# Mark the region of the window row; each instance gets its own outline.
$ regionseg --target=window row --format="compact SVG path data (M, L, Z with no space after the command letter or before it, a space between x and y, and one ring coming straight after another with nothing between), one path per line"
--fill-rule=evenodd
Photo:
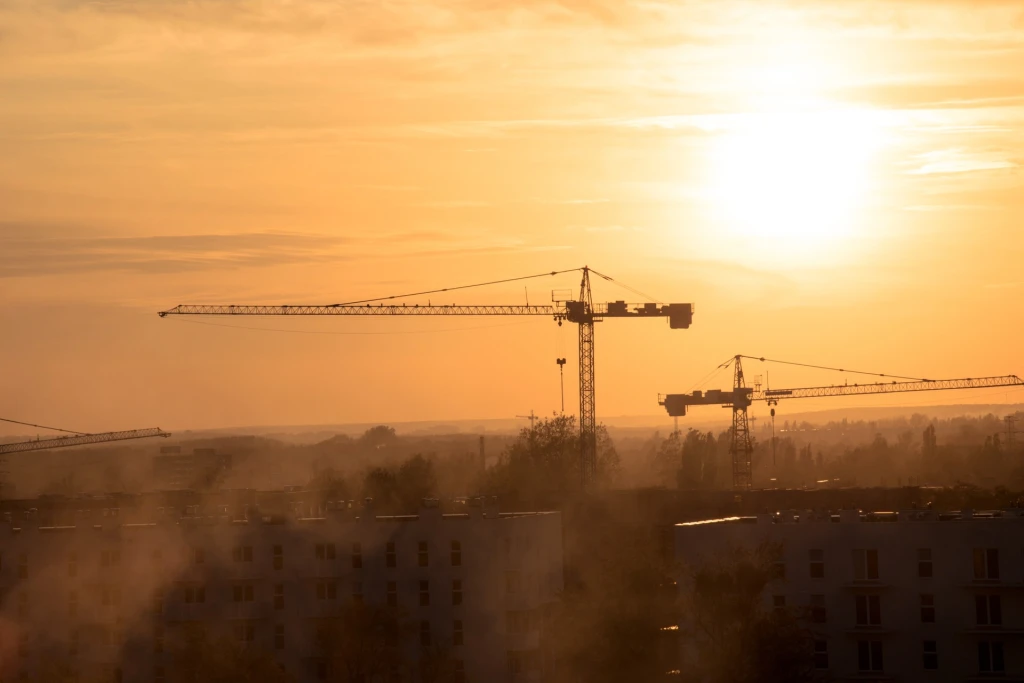
M999 549L991 548L973 548L971 556L974 580L983 581L991 581L1000 579ZM858 581L875 581L880 579L878 549L853 549L852 554L854 579ZM813 579L823 579L827 576L823 549L810 549L808 553L808 576ZM917 549L917 563L916 570L918 578L931 578L935 574L931 548ZM781 562L776 564L776 573L780 579L785 577L785 566Z
M982 641L977 644L977 663L979 674L999 674L1005 672L1004 646L1002 642L994 641ZM857 642L857 663L858 671L863 674L879 674L884 672L883 642L878 640L863 640ZM924 640L921 647L921 667L926 670L939 670L939 655L936 640ZM815 640L813 647L814 666L818 669L829 669L828 640Z
M975 610L975 624L979 626L999 626L1003 624L1002 598L998 593L974 596ZM858 595L854 597L855 621L858 626L876 626L882 624L881 595ZM919 594L919 609L920 623L936 623L936 600L934 594ZM822 624L827 622L827 610L824 594L815 594L810 596L810 604L807 611L812 622ZM784 595L774 595L772 602L774 608L777 610L786 608L786 599Z

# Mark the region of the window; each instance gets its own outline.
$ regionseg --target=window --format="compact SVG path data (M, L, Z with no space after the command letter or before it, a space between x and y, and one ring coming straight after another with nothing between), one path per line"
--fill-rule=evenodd
M462 557L461 542L457 541L451 541L451 566L461 566L462 562Z
M324 661L316 661L316 672L318 680L327 680L327 663Z
M425 580L419 580L419 606L429 606L430 602L429 595L429 581Z
M810 578L819 579L824 578L825 572L823 550L819 549L811 549L809 552L809 572Z
M252 562L252 546L238 546L233 549L233 558L234 562Z
M117 548L112 550L105 550L101 551L101 566L106 567L117 566L120 562L120 552Z
M398 603L397 596L397 583L394 581L387 581L387 606L392 607L397 607Z
M453 622L453 646L462 646L464 641L463 634L463 623L460 619Z
M976 618L978 626L997 626L1002 624L1001 607L1001 600L999 595L980 595L975 597L976 611Z
M936 616L934 595L930 594L920 594L920 609L921 623L935 623Z
M506 579L506 595L514 595L518 594L521 588L521 575L519 571L506 571L505 575Z
M355 569L362 569L362 560L361 543L355 541L352 546L352 567Z
M428 544L422 541L418 543L418 567L425 567L429 566Z
M165 671L163 666L158 665L154 667L154 683L165 683Z
M878 580L879 576L878 565L878 554L876 549L858 549L853 551L854 571L855 580L861 581L866 580Z
M394 542L388 542L386 545L386 566L389 568L395 568L397 563L396 562L396 551Z
M69 652L70 656L76 656L79 651L80 634L77 630L73 630L70 635Z
M880 613L880 596L876 595L858 595L856 598L856 624L862 626L874 626L881 624Z
M507 651L507 659L508 673L514 676L516 676L522 673L524 669L522 652L514 651Z
M786 599L784 595L772 595L772 601L773 609L776 611L781 611L785 609L786 603Z
M927 670L934 670L938 669L937 642L932 640L933 641L923 641L923 668Z
M1005 671L1003 642L982 641L978 643L978 664L980 673L1001 673Z
M18 574L18 579L26 579L28 576L28 561L27 554L21 553L19 557Z
M77 575L78 563L78 558L77 553L71 553L68 560L68 576L71 578L75 578Z
M274 643L275 649L282 650L285 646L285 628L283 624L275 624Z
M462 580L453 580L452 585L452 605L457 606L461 605L463 600L462 584Z
M421 646L428 647L431 645L430 621L424 620L420 622L420 642Z
M453 663L453 683L465 683L465 674L464 661L460 659L456 659Z
M335 544L331 543L327 544L315 544L315 555L317 560L334 560L336 556L336 549Z
M203 564L205 561L205 553L203 549L199 548L193 548L193 564Z
M205 602L205 588L202 586L189 586L185 588L184 597L185 603L201 603Z
M522 634L527 632L530 627L530 616L529 612L523 611L508 611L506 614L506 632L509 634Z
M826 623L827 619L827 614L824 595L811 595L811 621L814 623Z
M998 549L988 548L990 549L976 548L973 551L974 580L999 580L999 556Z
M101 587L101 604L104 606L118 605L120 602L120 589L116 587L111 588L109 587Z
M164 605L165 595L164 589L158 588L154 593L153 611L158 614L162 613Z
M772 577L777 580L784 580L786 576L785 563L781 561L775 561L772 566Z
M273 570L279 570L283 569L283 547L280 545L273 545Z
M78 609L78 595L76 591L72 591L69 595L68 612L69 616L73 617L77 615Z
M828 662L828 654L827 641L821 640L814 640L813 660L815 669L827 669L829 665Z
M284 584L277 584L274 586L273 607L276 610L282 610L284 607Z
M333 581L322 581L317 583L316 588L317 598L323 600L332 600L336 599L336 583Z
M237 603L240 602L252 602L254 599L254 587L250 584L246 584L242 585L237 585L233 586L233 601Z
M883 672L882 649L882 641L858 641L858 669L862 672Z
M352 587L352 598L354 604L363 604L363 586L362 582L353 582Z
M388 679L388 683L401 683L401 670L397 664L392 664L389 666Z
M234 628L236 640L240 643L248 643L254 641L254 623L247 621L235 622Z
M17 610L18 616L22 617L27 616L28 612L28 594L23 589L19 594L18 602L18 606Z
M933 576L932 549L918 549L918 578L930 578Z
M158 624L154 626L153 647L153 652L156 654L161 654L164 650L164 627Z

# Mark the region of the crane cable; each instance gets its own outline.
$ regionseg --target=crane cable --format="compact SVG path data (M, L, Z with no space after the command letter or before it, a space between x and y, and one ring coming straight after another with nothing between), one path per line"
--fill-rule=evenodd
M330 306L340 307L368 303L432 294L513 282L558 275L582 270L582 268L574 268L563 270L505 279L438 289L418 292L372 298L341 303L331 304Z
M601 273L590 267L590 272L595 274L607 281L612 282L629 291L654 303L663 303L660 300L650 296L641 291L631 287L611 277Z
M80 432L47 426L10 419L0 417L0 421L15 424L49 430L78 435L87 435L89 434Z
M735 358L744 358L748 359L809 368L863 375L899 379L922 382L927 382L932 381L924 378L911 377L892 374L862 371L803 363L773 359L740 354L723 363L720 367L725 367L735 360Z

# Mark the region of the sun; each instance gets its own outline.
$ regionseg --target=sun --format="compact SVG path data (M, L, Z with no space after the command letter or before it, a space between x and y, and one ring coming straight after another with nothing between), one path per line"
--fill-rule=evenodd
M710 219L718 240L745 254L785 260L790 263L828 255L842 249L857 227L858 214L868 198L871 158L878 142L877 129L869 112L845 110L783 111L738 115L719 131L711 145L708 163L707 192Z

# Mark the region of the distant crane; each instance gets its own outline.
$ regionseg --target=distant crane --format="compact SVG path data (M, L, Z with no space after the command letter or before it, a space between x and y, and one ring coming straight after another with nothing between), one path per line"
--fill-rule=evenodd
M659 397L659 404L665 407L669 415L676 418L685 416L689 406L718 405L732 409L733 418L730 436L733 488L737 490L748 490L752 487L751 456L753 449L747 412L753 401L764 401L771 407L783 399L812 398L927 391L1016 386L1024 386L1024 381L1014 375L977 378L931 380L810 365L743 355L736 355L719 367L733 366L733 389L729 391L715 390L695 391L690 394L670 394ZM894 378L902 381L849 384L788 389L766 389L746 387L742 364L744 358L855 374Z
M182 305L157 313L162 317L170 315L271 316L551 316L560 326L565 320L579 326L580 468L582 485L585 489L596 471L596 412L594 324L608 318L668 318L670 329L686 329L692 324L693 306L689 303L672 303L660 305L656 303L632 304L621 301L595 305L592 300L590 273L609 281L614 279L585 266L580 268L469 285L328 305ZM559 301L554 295L552 305L459 305L407 304L385 304L384 301L443 293L463 289L557 275L577 271L583 272L578 297Z
M112 432L63 436L47 439L41 439L12 443L0 444L0 455L30 451L47 450L57 448L153 437L168 437L172 435L157 428L142 429Z
M538 418L535 414L532 408L529 415L516 415L516 418L524 419L529 420L531 433L534 428L535 422Z

